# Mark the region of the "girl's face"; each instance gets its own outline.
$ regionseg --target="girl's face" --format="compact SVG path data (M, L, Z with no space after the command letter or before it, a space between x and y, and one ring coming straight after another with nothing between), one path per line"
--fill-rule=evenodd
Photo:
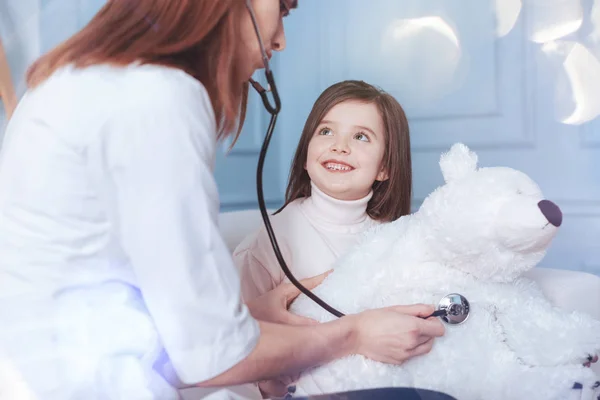
M311 180L320 190L334 198L342 200L354 200L362 198L370 192L375 181L382 181L388 178L387 171L382 166L386 140L383 122L378 108L375 104L356 101L345 101L333 107L325 116L313 134L308 146L307 159L305 167Z
M283 17L287 15L292 2L292 0L252 0L252 5L267 55L270 61L273 51L281 51L285 49L286 41L283 26ZM246 80L250 78L256 70L264 67L259 42L248 10L246 8L242 18L240 31L241 35L241 39L244 44L241 56L241 60L246 68L245 75Z

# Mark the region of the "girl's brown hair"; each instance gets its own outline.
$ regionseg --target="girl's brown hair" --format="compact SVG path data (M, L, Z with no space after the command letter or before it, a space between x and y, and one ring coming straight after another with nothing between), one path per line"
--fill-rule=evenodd
M319 97L313 106L305 124L292 164L284 204L279 211L296 199L311 196L310 178L305 168L309 142L313 137L317 128L327 113L336 105L346 101L358 101L375 104L378 108L385 128L385 149L382 163L388 174L388 179L384 181L376 181L373 185L373 195L367 206L367 213L373 219L385 222L392 221L410 213L412 194L412 173L410 144L408 120L403 109L394 97L375 87L362 81L348 80L333 85L326 89Z
M42 82L58 69L68 64L81 68L96 64L107 63L117 65L126 65L133 62L163 65L184 70L202 83L209 93L219 129L220 139L237 129L236 139L239 134L245 117L248 92L248 84L242 76L237 59L240 42L239 28L241 13L246 12L244 0L109 0L82 30L35 62L28 71L27 80L31 88ZM281 3L295 9L296 3L289 0Z

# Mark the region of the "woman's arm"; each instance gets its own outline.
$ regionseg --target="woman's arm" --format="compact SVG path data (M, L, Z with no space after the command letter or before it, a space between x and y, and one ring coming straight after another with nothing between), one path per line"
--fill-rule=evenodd
M281 375L292 375L302 370L332 361L355 352L356 338L351 318L344 318L334 322L313 326L299 326L283 325L265 322L260 322L261 335L258 344L254 350L247 358L224 373L208 381L202 383L197 386L228 386L274 378Z
M9 65L6 56L1 40L0 41L0 98L4 104L5 111L8 119L11 117L17 104L17 99L12 81Z
M211 378L230 368L252 352L259 340L260 327L241 300L238 274L218 227L219 196L212 170L216 148L216 125L210 100L198 81L171 68L143 67L129 70L128 84L123 87L118 109L110 111L96 140L90 143L87 150L94 181L99 183L111 220L111 228L130 264L145 304L173 369L182 382L197 383Z
M367 311L359 314L349 315L328 323L312 325L283 325L260 321L261 334L257 345L248 357L221 375L201 383L197 386L227 386L273 378L283 375L294 375L303 370L320 365L351 354L360 354L377 361L395 364L400 364L412 357L429 352L433 344L433 338L444 335L444 327L438 319L421 319L434 311L434 307L429 305L412 305L391 307ZM252 315L275 320L285 319L281 314L289 313L286 308L300 292L292 284L284 284L248 304ZM327 274L302 281L303 285L310 289L314 288Z

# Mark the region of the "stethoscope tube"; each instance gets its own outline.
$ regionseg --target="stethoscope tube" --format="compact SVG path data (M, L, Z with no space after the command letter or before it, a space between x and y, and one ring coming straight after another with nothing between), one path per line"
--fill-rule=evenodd
M256 175L258 202L263 222L276 257L283 271L292 284L298 288L303 293L336 317L342 317L345 315L329 305L305 287L293 276L284 259L281 252L267 212L264 196L263 187L263 172L265 159L271 139L281 107L281 102L273 74L270 68L268 59L260 33L257 21L250 0L246 0L246 6L250 14L255 31L259 42L265 68L265 73L268 84L268 90L264 89L259 83L250 78L250 83L259 94L266 109L271 115L270 121L259 156ZM275 105L271 105L267 93L269 90L272 94Z
M342 317L344 314L333 308L301 284L293 275L289 269L282 255L268 215L264 199L262 178L264 163L268 147L275 125L277 118L277 114L272 114L271 120L260 153L257 168L257 189L259 206L264 224L277 259L282 269L292 284L293 284L303 293L336 317ZM276 87L271 84L272 90ZM263 98L266 97L266 93Z

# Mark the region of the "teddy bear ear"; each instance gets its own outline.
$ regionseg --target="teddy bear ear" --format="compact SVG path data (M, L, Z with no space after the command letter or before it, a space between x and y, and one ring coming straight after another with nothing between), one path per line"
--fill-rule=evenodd
M443 176L446 183L460 179L477 170L477 165L478 159L477 154L473 152L465 145L461 143L456 143L451 147L449 151L441 155L440 160L440 165Z

